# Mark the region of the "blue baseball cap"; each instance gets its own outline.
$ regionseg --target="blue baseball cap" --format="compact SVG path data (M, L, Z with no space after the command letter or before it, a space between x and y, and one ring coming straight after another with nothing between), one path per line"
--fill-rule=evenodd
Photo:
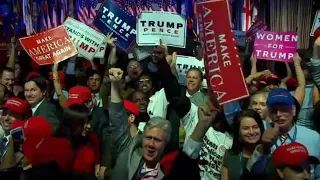
M277 104L283 104L290 105L294 105L294 99L293 97L288 90L281 88L277 88L269 92L268 98L267 101L267 106L271 106Z

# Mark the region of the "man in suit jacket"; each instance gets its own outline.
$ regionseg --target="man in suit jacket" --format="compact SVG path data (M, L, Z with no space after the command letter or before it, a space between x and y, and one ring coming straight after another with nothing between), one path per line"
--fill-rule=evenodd
M171 131L171 126L170 122L160 117L151 118L146 124L143 133L138 131L134 137L129 126L135 119L135 118L139 113L139 109L136 104L127 101L123 102L120 96L119 82L124 72L120 69L112 68L109 72L109 77L111 81L111 101L109 111L111 125L113 126L111 131L115 143L117 154L117 160L110 179L114 180L123 179L133 180L134 179L143 179L150 178L159 180L164 178L164 175L161 169L159 162L162 156L163 151L170 139ZM200 125L195 128L195 133L189 138L185 144L183 151L188 156L193 159L197 159L201 148L201 142L206 131L211 123L207 120L213 120L213 115L212 118L204 118L198 121L202 123L206 121L205 125Z
M59 117L60 115L58 111L55 106L46 99L47 89L47 83L45 78L41 76L35 76L28 78L24 86L24 94L26 99L30 105L31 107L32 112L32 116L41 116L48 120L49 122L52 126L55 132L59 124Z

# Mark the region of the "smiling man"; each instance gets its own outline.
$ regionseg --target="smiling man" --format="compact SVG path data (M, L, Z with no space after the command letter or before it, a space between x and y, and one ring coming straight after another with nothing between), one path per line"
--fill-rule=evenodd
M186 87L187 87L186 91L186 95L191 101L193 103L198 106L204 103L207 99L206 95L202 92L201 91L201 87L203 79L203 74L201 70L197 68L192 68L188 70L186 74Z
M32 112L32 116L41 116L48 120L51 125L53 126L54 130L58 127L59 123L59 118L60 114L56 107L46 99L47 91L47 83L45 78L41 76L33 76L29 78L28 78L24 85L24 94L26 99L31 107Z
M267 104L272 121L275 125L265 131L262 137L261 141L261 145L258 145L253 155L248 162L247 167L251 172L256 173L265 173L266 168L267 160L270 154L280 147L286 145L297 142L303 144L306 148L310 155L320 159L320 135L316 132L305 127L301 126L295 124L294 119L297 113L296 108L294 102L294 98L287 89L278 88L271 91L267 99ZM320 179L320 171L317 171L318 165L312 167L310 172L311 174L311 179Z

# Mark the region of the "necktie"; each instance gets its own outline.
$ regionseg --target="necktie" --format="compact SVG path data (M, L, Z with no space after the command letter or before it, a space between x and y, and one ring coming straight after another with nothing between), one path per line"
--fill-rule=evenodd
M283 145L285 142L288 136L288 134L284 134L280 136L281 145Z

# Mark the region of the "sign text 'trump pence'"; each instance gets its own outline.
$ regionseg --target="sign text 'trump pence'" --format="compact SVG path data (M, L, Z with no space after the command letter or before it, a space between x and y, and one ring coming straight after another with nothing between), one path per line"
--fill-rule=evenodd
M64 23L64 27L65 26L67 31L78 50L79 54L86 58L86 59L91 60L93 59L95 54L98 50L100 47L101 43L105 40L105 36L99 32L88 26L70 17L68 17Z
M220 104L224 104L230 102L244 98L249 96L249 94L242 70L240 60L236 46L236 44L229 20L229 15L228 6L226 1L203 1L197 3L197 9L199 20L200 38L203 46L206 74L208 85L208 90L213 91L216 95ZM235 87L238 89L235 91Z
M291 62L293 61L293 57L296 51L298 37L297 33L272 32L268 31L258 31L256 35L256 36L254 44L254 51L258 59L271 60L276 61Z
M30 57L39 65L45 65L52 64L55 62L59 62L67 59L77 54L77 51L75 47L65 29L63 25L57 27L41 33L19 39L21 44Z
M174 13L170 12L156 11L150 12L143 12L139 15L137 25L137 44L140 46L150 46L159 45L159 38L168 46L176 47L181 48L185 48L186 44L186 19L184 16Z
M117 3L112 0L109 0L104 3L97 14L96 18L94 22L95 26L102 32L105 34L110 33L108 32L113 32L113 36L117 38L117 40L116 45L127 53L131 51L135 44L136 34L136 19L121 8L120 7Z

